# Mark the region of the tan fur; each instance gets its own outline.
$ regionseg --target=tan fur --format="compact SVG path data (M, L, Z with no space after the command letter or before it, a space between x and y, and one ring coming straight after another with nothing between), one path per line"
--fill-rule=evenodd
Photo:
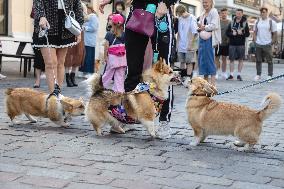
M95 62L95 73L99 73L101 64L101 61L98 59L96 59Z
M10 118L13 123L14 118L24 113L30 121L35 122L37 121L33 118L31 116L41 117L48 118L55 123L62 126L68 126L64 121L65 117L63 116L63 110L67 116L78 116L84 114L85 107L82 99L77 100L71 98L65 97L61 95L60 100L55 96L51 96L47 101L48 94L42 92L27 88L10 88L6 90L6 110L7 114Z
M216 94L217 92L216 88L211 85L205 80L199 77L192 79L190 86L191 93L189 95L186 104L186 108L189 122L194 132L196 140L190 144L197 145L201 142L203 142L208 135L232 135L238 137L242 142L252 148L258 141L261 133L263 120L279 109L281 104L281 97L275 93L268 94L264 99L264 107L258 111L245 106L216 101L206 96L193 96L194 94L203 95L207 94L212 96Z
M95 73L90 81L92 85L93 94L87 106L86 111L86 116L93 126L96 131L98 135L101 135L101 127L108 123L113 127L118 128L123 133L125 132L120 127L122 124L110 115L107 108L111 105L116 105L122 103L125 108L128 115L135 119L139 120L146 128L151 136L154 137L155 135L155 129L154 122L156 110L153 102L148 92L144 92L136 94L126 94L118 93L108 90L103 89L101 81L101 76ZM143 75L143 80L154 84L154 88L152 94L160 98L165 99L168 97L168 87L170 83L172 78L176 76L172 69L160 59L152 68L146 71Z

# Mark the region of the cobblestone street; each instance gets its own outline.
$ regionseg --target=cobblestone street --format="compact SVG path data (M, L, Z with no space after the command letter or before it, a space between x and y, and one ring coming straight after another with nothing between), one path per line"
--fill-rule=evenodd
M185 189L221 189L225 188L248 189L284 189L284 105L280 110L264 121L262 134L254 152L248 152L238 151L233 144L235 138L231 136L209 136L201 146L193 147L188 144L193 140L193 132L187 121L185 110L185 105L187 89L182 86L174 86L175 98L171 124L173 134L172 138L163 140L151 140L147 132L141 125L137 125L136 129L125 134L115 134L109 133L109 126L104 127L104 137L96 136L95 132L87 121L82 117L73 118L70 128L57 127L47 119L40 118L38 123L30 124L25 117L19 117L18 120L24 120L22 124L11 127L9 119L5 112L4 97L4 90L9 87L32 87L34 80L31 73L25 78L16 74L0 82L0 189L32 189L39 188L43 189L52 188L77 189L116 189L120 188L135 189L168 189L172 188ZM214 97L214 99L245 105L258 109L263 98L267 93L273 91L279 93L284 100L284 78L239 92ZM233 81L217 80L218 91L225 91L251 84L256 72L254 63L246 63L243 69L243 82L235 80ZM77 88L67 88L64 83L63 95L73 97L83 97L87 101L88 95L85 86L81 85ZM284 73L284 64L274 64L274 76ZM267 76L267 64L263 64L263 76ZM47 91L47 86L43 80L40 90ZM2 72L6 75L5 71L6 61L3 65Z

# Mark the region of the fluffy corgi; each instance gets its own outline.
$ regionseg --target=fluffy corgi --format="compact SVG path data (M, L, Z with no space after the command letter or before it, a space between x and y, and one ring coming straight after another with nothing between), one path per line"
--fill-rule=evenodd
M190 84L190 92L186 104L186 108L189 122L194 132L195 140L190 144L195 146L204 141L208 135L232 135L237 137L241 140L234 144L242 146L246 145L246 148L251 149L258 142L260 134L261 134L263 121L279 109L282 101L280 96L275 93L270 93L264 98L263 105L261 110L255 110L245 106L222 102L218 102L210 98L211 97L218 93L217 92L216 88L200 77L196 77L191 80Z
M5 99L6 107L6 111L13 124L15 124L14 118L19 115L24 114L32 122L36 122L38 121L31 116L34 116L48 118L56 124L61 126L68 127L67 121L73 116L77 116L84 115L85 106L82 99L74 99L62 96L58 97L53 95L49 96L49 94L31 89L27 88L9 88L5 91L6 95L6 101Z
M107 123L111 125L113 130L122 133L126 132L121 128L122 123L112 116L108 110L110 106L120 105L121 103L125 109L126 114L131 118L144 125L144 126L152 137L155 137L155 129L154 120L156 116L156 110L154 102L151 97L152 95L160 99L164 100L168 98L168 88L171 82L177 83L179 80L179 75L172 70L163 60L159 60L151 69L146 70L143 74L143 81L151 83L153 87L149 93L145 91L140 93L117 93L103 88L101 77L99 74L95 74L91 77L89 81L92 86L92 95L86 108L86 116L96 131L98 135L102 135L101 127Z

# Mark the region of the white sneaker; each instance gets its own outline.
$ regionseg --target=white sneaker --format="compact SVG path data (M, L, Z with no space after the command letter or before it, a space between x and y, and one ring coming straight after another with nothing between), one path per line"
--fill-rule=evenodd
M215 78L217 80L221 79L220 78L220 77L219 73L216 73Z
M3 79L7 78L7 76L0 74L0 80Z
M226 73L222 73L222 79L226 80L228 78L228 74L225 72Z
M268 80L272 78L272 76L269 76L265 79ZM271 82L273 81L269 81L267 82Z
M45 74L41 74L40 77L40 79L46 79L46 75Z
M159 125L156 131L156 137L160 139L164 139L171 138L171 133L172 133L169 122L165 121L160 121Z
M184 81L182 83L185 88L188 88L188 85L191 79L189 78L191 77L186 77Z
M261 80L261 76L260 75L256 75L254 79L254 81L260 81Z

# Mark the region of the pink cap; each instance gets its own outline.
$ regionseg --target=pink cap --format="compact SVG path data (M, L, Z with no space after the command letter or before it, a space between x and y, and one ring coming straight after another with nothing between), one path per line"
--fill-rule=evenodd
M123 24L124 22L124 18L119 14L114 14L110 17L112 21L114 24Z

